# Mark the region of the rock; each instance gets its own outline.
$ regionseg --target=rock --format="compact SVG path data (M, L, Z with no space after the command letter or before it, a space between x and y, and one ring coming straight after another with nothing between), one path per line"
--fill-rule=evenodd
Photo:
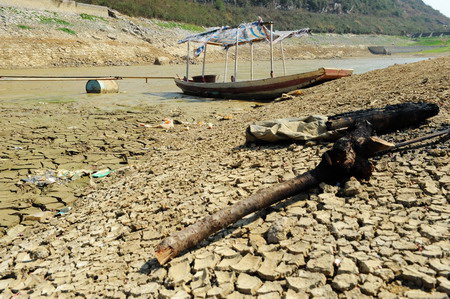
M395 241L392 243L392 247L397 250L404 251L404 250L415 251L418 249L416 244L412 242L409 242L405 240L401 240L399 241Z
M347 291L352 289L358 284L358 280L359 280L358 276L354 274L339 274L334 277L334 278L331 285L334 289L342 292Z
M354 196L361 193L362 191L362 187L359 181L352 177L351 180L347 181L345 184L343 192L345 196Z
M390 281L394 280L395 276L394 272L390 269L384 268L380 269L375 270L373 274L379 277L384 281L386 282L390 282Z
M194 270L198 271L202 269L209 268L214 268L215 266L218 262L220 258L216 255L212 253L208 253L203 256L199 257L196 258L194 264Z
M360 261L359 265L359 269L361 273L365 273L366 274L375 272L375 270L383 268L382 267L382 262L377 260L366 260L364 261Z
M314 288L320 287L324 285L326 281L326 276L320 273L316 273L308 272L303 270L299 270L298 277L287 277L286 279L288 287L294 291L298 292L307 291Z
M44 259L48 257L50 254L49 250L45 247L44 246L40 246L30 252L30 255L32 259L36 260L40 259Z
M331 286L327 284L327 285L311 290L311 292L312 298L317 299L321 298L322 299L337 299L338 297L338 295L332 290Z
M397 299L398 297L398 296L394 294L387 291L382 291L378 294L378 298L383 299Z
M317 272L322 273L327 276L333 276L334 272L334 258L332 255L326 254L316 259L310 259L305 267L309 270L313 272Z
M372 296L377 296L379 289L383 286L383 282L382 279L371 274L369 274L366 280L362 286L361 285L360 289L364 294Z
M170 59L168 57L160 56L162 57L157 57L155 60L154 64L157 65L166 65L170 64Z
M337 272L339 274L345 274L343 273L352 274L358 274L359 272L357 265L349 258L344 258L340 263Z
M442 277L438 277L437 279L438 285L437 290L445 293L449 295L450 295L450 281L446 278Z
M439 273L437 275L450 277L450 261L446 260L447 261L437 259L433 259L428 261L431 268L437 272Z
M450 233L448 227L449 226L434 224L436 225L421 224L420 229L421 235L434 241L447 240L450 238Z
M403 280L411 283L419 287L423 287L429 289L434 288L436 284L436 279L433 277L425 274L417 270L410 266L409 266L405 268L404 268L400 277Z
M289 233L290 225L289 220L287 217L283 217L276 220L269 228L266 238L268 243L271 244L276 244L280 242L281 241L286 240L288 231Z
M258 270L257 269L257 274L262 278L267 280L271 280L271 281L279 279L281 275L275 271L278 265L279 261L278 261L274 259L266 258L262 263Z
M211 285L208 271L204 270L201 270L196 273L192 279L192 281L190 285L192 290L194 290L208 286L210 286Z
M139 292L144 295L153 295L157 294L158 290L160 287L161 286L157 283L153 282L143 285L140 285L139 288Z
M428 245L423 247L425 248L420 252L421 254L422 255L429 258L440 258L443 256L443 252L441 247L434 245Z
M304 242L300 241L302 242L295 242L297 243L287 245L286 249L291 253L296 254L301 254L305 256L306 255L310 252L311 248L311 245L308 243Z
M359 288L353 288L352 290L348 291L347 291L343 294L343 298L350 299L371 299L374 297L362 294Z
M277 293L279 296L283 293L283 289L280 283L278 282L266 281L257 292L258 295L274 293Z
M170 267L169 271L168 272L168 284L172 286L175 285L183 284L188 282L192 279L192 275L190 271L191 270L188 262L181 262Z
M231 265L231 268L239 273L242 272L252 272L250 273L256 272L259 267L260 267L261 261L261 257L252 255L253 254L248 254L242 258L237 264Z
M295 291L291 289L288 289L285 296L284 295L284 299L308 299L311 297L306 292L302 291L301 292Z
M395 199L397 203L401 204L406 207L413 207L418 205L419 204L419 200L415 194L409 193L411 194L405 193L407 194L398 194Z
M258 295L258 299L280 299L282 298L279 293L275 292L271 292L273 293L268 293L260 295Z
M241 273L238 277L237 280L236 287L238 291L243 293L246 294L255 295L260 287L263 285L263 282L258 278L254 276L249 275L245 273Z
M430 293L425 292L420 290L411 290L406 292L405 291L404 295L406 298L417 299L446 299L448 298L447 294L443 293L434 292Z
M325 224L326 225L330 223L331 213L330 211L315 211L313 214L317 222L321 224Z
M17 263L28 263L32 261L32 259L29 254L25 252L20 252L22 253L17 254L15 261Z

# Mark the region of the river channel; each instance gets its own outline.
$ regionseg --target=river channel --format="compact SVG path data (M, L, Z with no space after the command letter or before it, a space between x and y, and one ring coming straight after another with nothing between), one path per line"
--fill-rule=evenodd
M0 101L4 103L12 101L16 103L20 101L29 102L70 102L79 101L100 103L107 100L109 104L120 103L130 105L176 103L182 105L194 102L212 102L207 99L202 99L183 95L172 80L148 80L147 84L144 79L127 79L118 81L120 89L119 94L109 95L98 95L86 94L85 89L86 82L81 81L69 82L10 82L0 81ZM154 65L109 67L85 67L11 70L2 70L0 76L16 75L33 76L162 76L175 76L184 77L187 68L181 64L180 65L158 66ZM411 63L427 59L426 57L413 57L391 56L376 57L371 58L357 58L322 60L286 60L286 74L292 74L310 71L321 67L342 68L348 68L353 69L355 74L363 73L397 64ZM268 77L270 68L268 61L254 62L254 79ZM206 66L206 73L219 75L218 81L223 81L224 73L224 63L213 63ZM239 62L238 80L246 80L250 78L250 62ZM284 75L282 61L275 61L275 75ZM202 66L197 64L190 67L190 76L201 74ZM228 81L235 69L232 60L228 69Z

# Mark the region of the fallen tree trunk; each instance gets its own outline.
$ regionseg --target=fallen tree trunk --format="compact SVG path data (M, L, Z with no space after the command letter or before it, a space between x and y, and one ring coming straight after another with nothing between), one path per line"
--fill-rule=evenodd
M380 139L371 137L373 131L369 123L361 121L349 135L338 140L332 149L328 151L323 155L321 163L313 170L307 172L295 178L269 188L263 189L246 199L226 209L219 211L214 214L204 218L183 230L177 232L162 241L156 249L156 257L160 264L165 263L183 251L194 246L212 234L224 228L251 213L267 207L277 202L292 196L317 185L322 182L334 182L338 180L347 180L351 175L365 180L372 174L372 165L367 158L379 151L394 146Z
M435 103L406 103L394 105L389 105L383 108L362 110L345 113L328 117L327 128L330 131L350 127L355 124L356 121L362 121L364 120L370 122L377 133L384 133L406 127L419 124L425 120L439 113L439 108Z
M342 117L336 117L336 122L331 122L331 126L337 126L333 128L351 127L347 135L337 140L332 149L324 153L321 161L316 168L290 180L259 191L248 198L214 214L206 217L194 224L165 238L155 249L157 261L162 265L182 252L194 246L214 233L224 228L249 214L270 206L275 203L304 191L323 182L333 184L339 181L346 181L349 177L353 176L359 179L367 179L371 176L373 167L368 158L378 153L395 147L395 145L373 136L375 128L366 120L373 120L376 124L375 129L379 131L396 130L405 126L417 124L436 114L440 110L436 105L419 103L419 113L417 104L403 106L401 105L390 106L388 116L383 120L378 110L372 113L367 110L356 112L357 117L346 114ZM401 112L403 107L409 112ZM409 120L396 119L405 117Z

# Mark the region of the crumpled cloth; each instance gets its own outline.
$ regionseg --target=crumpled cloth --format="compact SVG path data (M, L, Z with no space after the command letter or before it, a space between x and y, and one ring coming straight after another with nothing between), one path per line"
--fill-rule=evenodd
M275 142L291 140L296 141L323 140L334 140L342 136L336 131L328 131L326 124L328 117L321 115L312 115L307 117L279 119L264 121L260 121L250 125L246 131L246 138L247 142L263 141L268 142Z

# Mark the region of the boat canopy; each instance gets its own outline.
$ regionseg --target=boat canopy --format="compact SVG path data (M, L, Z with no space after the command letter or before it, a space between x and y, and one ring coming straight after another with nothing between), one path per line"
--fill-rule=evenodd
M271 35L270 29L265 26L267 23L260 21L242 24L236 27L225 26L212 28L205 32L189 36L179 41L178 43L193 42L222 46L226 49L232 46L255 42L270 41ZM304 36L310 34L310 29L308 28L292 31L273 31L273 43L277 43L287 38Z

